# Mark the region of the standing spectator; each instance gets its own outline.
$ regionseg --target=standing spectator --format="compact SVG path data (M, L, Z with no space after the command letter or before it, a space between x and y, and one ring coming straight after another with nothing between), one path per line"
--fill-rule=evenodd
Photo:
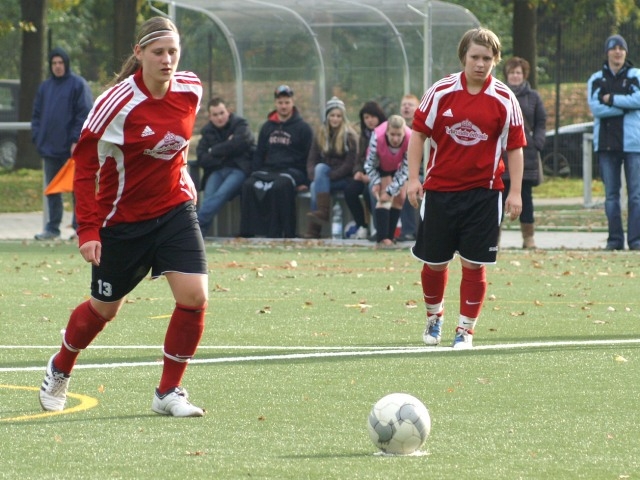
M402 242L407 241L415 241L416 237L418 218L418 211L413 207L407 198L402 207L400 215L401 225L400 234L397 240ZM407 126L411 130L415 112L419 104L419 99L414 95L410 93L404 95L401 100L400 110L400 114L405 120Z
M387 120L384 112L377 102L369 101L362 106L359 113L360 123L360 130L358 152L355 163L352 177L345 188L344 193L345 201L352 215L357 228L353 238L358 239L367 239L369 227L364 209L371 210L371 202L370 193L368 188L369 178L364 169L364 165L368 150L370 139L375 128ZM359 199L362 194L363 200Z
M325 109L325 120L318 130L312 145L307 163L307 174L311 182L310 188L311 198L311 210L307 214L309 218L308 228L304 238L320 238L323 224L329 223L331 212L331 194L338 191L344 191L354 167L358 146L357 135L348 122L345 105L340 99L334 96L327 103Z
M177 71L180 54L180 38L175 25L165 17L154 17L143 23L139 29L133 55L126 60L112 87L106 90L97 100L85 124L75 152L76 170L74 184L77 197L78 234L81 255L92 267L91 298L76 307L70 315L59 352L50 357L39 395L41 406L47 411L59 411L64 409L70 375L78 356L116 315L125 301L125 297L150 271L153 278L164 275L176 302L164 339L162 375L151 405L153 412L178 417L203 416L203 410L191 404L181 382L189 361L195 353L203 332L208 289L207 262L194 203L197 191L187 172L187 150L202 95L201 81L191 72Z
M624 38L619 35L611 35L605 42L604 50L606 58L601 70L594 73L588 81L588 104L594 116L594 130L593 135L594 151L598 153L600 173L605 189L605 211L608 222L608 236L606 250L623 250L625 243L620 201L621 179L621 171L623 166L627 187L628 199L627 243L630 250L640 250L640 70L634 67L627 59L628 47Z
M462 274L459 292L461 309L452 348L471 348L474 329L482 307L487 287L485 265L496 262L502 208L503 170L502 151L507 150L511 183L511 189L505 203L506 212L512 220L518 217L522 208L520 194L523 166L522 147L526 144L521 111L515 96L506 85L491 76L491 71L501 60L501 46L498 38L491 30L476 28L465 32L458 46L458 57L463 66L463 71L446 77L433 84L425 93L415 115L409 149L409 177L407 192L413 207L420 205L421 219L416 242L412 249L413 255L423 263L421 275L423 295L427 311L427 321L422 340L428 345L437 345L441 340L445 293L450 262L459 254L461 260ZM424 151L424 143L428 139L431 145L423 184L419 177Z
M54 48L49 55L49 63L50 77L40 84L34 100L31 125L32 131L32 140L43 160L45 184L49 184L71 156L78 141L83 124L92 106L92 94L85 79L71 71L69 55L61 48ZM60 238L60 226L63 216L63 198L61 193L46 195L48 214L48 218L44 231L35 235L35 240L47 240ZM76 228L75 213L71 224Z
M406 199L405 183L408 175L407 152L411 131L407 126L403 118L398 115L392 115L389 120L376 128L371 137L368 154L365 163L365 170L370 180L370 189L372 197L376 199L375 213L376 233L376 239L378 247L384 248L392 245L401 209Z
M534 237L534 210L532 188L540 184L540 153L544 147L546 132L546 112L542 101L538 93L530 87L528 80L530 70L530 66L527 60L519 57L513 57L506 62L504 68L504 74L507 84L518 100L523 116L527 145L523 150L524 160L524 168L521 193L522 199L522 212L519 219L523 242L523 248L528 249L536 248ZM508 195L511 185L507 163L505 172L502 177L505 187L503 201ZM503 155L505 161L508 159Z
M302 118L294 104L294 92L288 85L281 85L274 91L275 109L269 113L267 122L261 127L253 160L253 172L244 183L242 189L241 236L248 237L266 234L266 238L296 238L296 192L308 189L306 164L313 138L312 128Z
M197 165L203 169L202 187L204 194L198 213L198 218L203 237L210 231L215 216L224 204L240 193L243 183L251 171L251 165L254 148L254 139L246 119L229 112L223 99L219 97L213 97L208 104L208 114L209 122L201 129L201 139L197 147Z

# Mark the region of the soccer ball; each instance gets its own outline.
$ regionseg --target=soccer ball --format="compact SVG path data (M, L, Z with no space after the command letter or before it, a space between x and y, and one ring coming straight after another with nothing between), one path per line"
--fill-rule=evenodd
M384 453L408 455L416 452L425 442L430 432L431 426L431 419L427 408L421 401L411 395L403 393L392 393L380 399L373 407L368 418L368 428L372 443Z

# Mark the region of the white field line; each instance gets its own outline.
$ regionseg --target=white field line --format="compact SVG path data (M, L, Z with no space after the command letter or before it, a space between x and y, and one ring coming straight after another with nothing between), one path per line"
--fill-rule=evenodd
M207 359L193 359L190 364L212 364L266 361L299 360L314 358L340 358L389 355L413 354L451 353L457 351L449 347L302 347L231 346L201 346L198 350L283 350L293 351L308 350L308 353L299 353L243 356L226 357ZM472 350L463 350L462 352L470 353L481 351L515 350L520 349L589 346L624 345L640 344L640 339L565 341L520 343L487 345L474 346ZM156 366L161 365L160 360L150 362L132 362L89 364L78 364L73 369L93 369ZM161 351L162 347L158 346L92 346L91 349L109 349L113 350L130 349L157 349ZM33 367L12 367L0 368L0 373L35 371L42 371L43 365ZM0 350L7 349L20 349L29 348L54 349L59 347L45 346L36 347L14 346L0 346Z

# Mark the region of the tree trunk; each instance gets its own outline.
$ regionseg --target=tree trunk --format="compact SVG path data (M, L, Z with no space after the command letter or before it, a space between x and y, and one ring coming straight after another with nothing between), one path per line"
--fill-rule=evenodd
M530 0L514 0L513 21L513 51L515 56L521 57L528 61L531 68L529 78L529 82L532 88L537 88L537 49L536 45L537 13L535 3Z
M112 72L119 72L123 63L133 52L133 48L135 41L137 9L137 0L114 0L113 4L114 18L114 40L113 49L114 55Z
M45 28L46 0L20 0L21 15L24 26L22 32L22 43L20 80L21 84L19 102L19 122L29 122L31 118L34 99L39 85L43 79ZM42 167L40 158L31 140L31 130L19 130L18 135L18 154L16 162L16 168L27 168L38 169Z

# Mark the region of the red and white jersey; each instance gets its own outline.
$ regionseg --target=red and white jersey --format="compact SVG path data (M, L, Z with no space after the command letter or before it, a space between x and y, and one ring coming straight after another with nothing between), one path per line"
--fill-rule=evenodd
M191 189L192 182L186 170L188 147L202 95L201 82L195 74L183 71L175 73L169 89L162 99L154 99L142 81L142 69L104 92L96 101L84 125L79 141L73 154L76 164L74 184L79 241L81 245L90 240L99 240L99 229L104 226L142 221L158 217L180 204L194 198Z
M480 92L474 95L468 92L463 71L439 80L425 93L415 114L412 128L426 135L430 140L430 152L423 185L426 190L443 191L459 191L481 188L504 190L501 174L505 171L502 156L504 150L516 149L526 145L522 113L517 99L506 85L490 75Z

